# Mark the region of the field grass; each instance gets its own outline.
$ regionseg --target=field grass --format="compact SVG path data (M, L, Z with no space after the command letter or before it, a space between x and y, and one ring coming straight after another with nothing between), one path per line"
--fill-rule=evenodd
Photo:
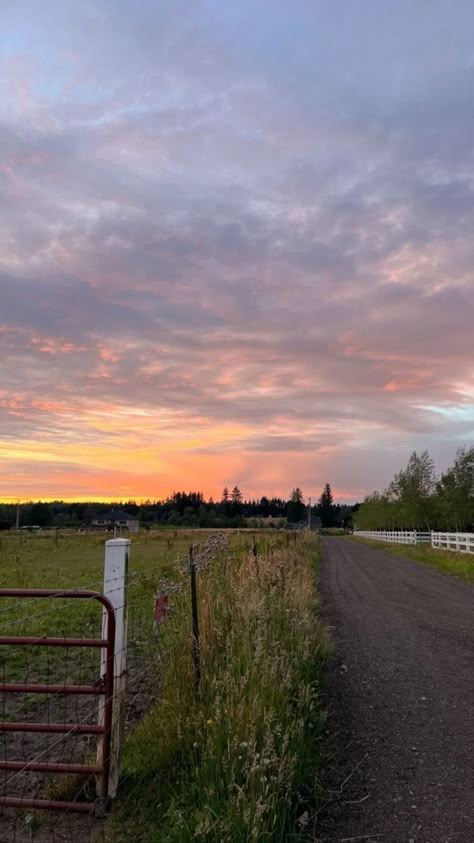
M373 547L379 548L396 555L415 560L445 573L459 578L466 582L474 582L474 555L433 548L428 544L410 545L404 545L351 536L350 540L366 543Z
M133 670L129 670L132 710L137 696L148 696L140 702L139 727L133 715L125 750L123 783L102 837L108 843L132 840L162 843L293 840L306 839L306 827L319 798L319 741L324 721L319 699L319 671L329 649L325 634L319 623L316 585L318 554L317 539L279 533L234 531L227 534L227 548L198 574L201 639L202 681L199 693L195 692L191 643L189 577L180 570L190 545L205 541L211 531L156 532L133 537L130 563L129 666L138 655L155 676L154 686L133 682ZM55 537L10 535L0 539L0 582L10 588L102 589L104 537L72 534ZM101 609L94 601L0 599L0 629L7 635L100 636ZM0 676L3 681L89 682L98 668L98 651L34 648L1 647ZM184 585L174 610L161 626L158 642L152 628L153 597L161 578ZM19 696L20 715L10 703L3 707L3 719L41 719L41 700L37 694ZM46 718L58 721L57 700L44 701ZM62 712L68 722L80 721L83 710ZM257 536L257 558L250 549L252 535Z
M315 538L299 538L288 547L284 537L275 537L263 547L261 538L256 560L248 548L228 549L198 578L201 621L202 682L198 693L195 689L188 625L177 629L164 665L163 692L159 703L132 734L126 746L123 789L105 831L105 840L116 843L133 839L157 843L275 841L304 840L320 794L319 749L324 720L319 698L319 671L329 649L326 636L319 623L316 578L318 550Z
M4 588L39 588L103 590L104 536L72 533L57 537L50 536L14 534L0 538L0 582ZM102 610L97 601L81 601L68 599L0 598L0 627L3 635L100 637ZM186 531L173 533L168 531L141 535L132 539L130 562L131 632L133 637L137 626L146 612L147 619L151 618L153 595L160 577L175 577L178 571L178 560L185 555L190 545L202 531ZM67 650L60 648L29 648L12 646L2 648L0 655L0 675L3 681L23 681L27 674L31 681L41 681L54 674L56 667L61 667L61 675L56 676L57 682L87 681L85 676L98 661L96 651L83 649Z

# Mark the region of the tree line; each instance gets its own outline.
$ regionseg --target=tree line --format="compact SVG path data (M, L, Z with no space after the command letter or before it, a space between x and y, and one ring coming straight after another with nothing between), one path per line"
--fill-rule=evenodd
M228 527L259 526L259 522L277 526L287 522L297 526L308 520L308 506L300 487L294 487L288 499L263 496L257 499L245 499L239 487L235 485L232 489L225 487L218 502L211 497L207 498L199 491L179 491L162 500L146 500L141 505L132 500L115 503L77 502L68 503L63 501L22 503L18 514L17 504L0 504L0 528L7 529L14 528L20 515L19 526L35 525L43 529L54 528L78 528L90 526L93 520L103 517L109 510L119 508L139 519L141 526L146 529L154 525L217 528ZM334 503L330 484L326 484L319 499L311 508L311 516L324 527L351 527L354 507Z
M444 472L438 475L433 460L426 449L421 453L413 452L409 458L407 466L396 474L386 489L380 492L376 491L366 497L360 507L355 518L356 527L361 530L374 529L392 530L403 529L427 531L431 530L469 532L474 531L474 448L458 448L453 464Z

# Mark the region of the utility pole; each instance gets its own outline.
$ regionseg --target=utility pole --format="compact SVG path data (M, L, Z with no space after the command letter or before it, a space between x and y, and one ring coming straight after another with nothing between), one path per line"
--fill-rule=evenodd
M20 503L18 500L16 508L16 517L15 528L18 532L20 525Z
M311 497L309 497L308 514L308 529L311 530Z

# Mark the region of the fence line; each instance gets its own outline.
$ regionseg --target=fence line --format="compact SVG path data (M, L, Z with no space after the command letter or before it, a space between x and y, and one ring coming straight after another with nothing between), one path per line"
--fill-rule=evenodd
M431 532L431 543L434 548L444 549L456 552L474 554L474 533L465 533Z
M375 540L401 544L414 545L422 543L431 543L431 535L429 532L411 531L361 531L355 530L354 535Z
M361 531L355 530L353 535L363 538L400 544L414 545L421 544L430 544L433 548L449 550L449 551L474 554L474 533L445 532L395 531L383 531L379 530L369 531Z
M112 605L118 632L115 639L113 692L102 694L97 712L97 697L58 692L70 686L102 687L105 671L105 640L104 617L92 609L97 597L82 587L49 589L32 598L31 590L17 589L1 609L3 640L0 650L0 685L11 686L12 693L0 695L0 757L4 773L0 777L0 802L12 806L4 808L0 824L0 841L23 843L34 839L24 822L37 822L35 814L12 814L13 808L34 810L43 794L47 796L51 810L57 811L67 802L69 806L58 820L49 818L51 840L94 839L92 806L100 811L104 801L95 797L97 770L107 762L103 747L105 705L112 701L112 747L110 755L111 769L106 797L114 797L119 779L120 748L125 734L139 722L161 692L163 658L168 658L174 647L176 634L199 655L196 617L192 621L191 576L208 571L228 546L227 539L220 532L192 549L188 558L178 555L170 580L161 570L159 560L141 570L128 572L128 559L132 545L128 539L112 539L105 543L104 577L98 590ZM51 786L44 781L44 773L65 773L69 764L82 778L80 786L71 781L57 797L54 782ZM49 603L45 609L37 612L31 610L40 597ZM69 818L73 802L79 813L73 827ZM33 685L44 688L45 694L28 694ZM67 602L67 597L81 595L82 599ZM73 604L83 607L80 612L70 608ZM15 626L13 633L3 631ZM69 835L66 831L67 820L70 824ZM44 834L46 821L41 819ZM22 590L26 596L17 599ZM100 644L102 656L97 653Z

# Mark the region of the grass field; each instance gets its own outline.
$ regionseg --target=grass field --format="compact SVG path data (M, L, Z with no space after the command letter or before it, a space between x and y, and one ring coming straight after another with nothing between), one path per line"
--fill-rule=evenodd
M474 582L474 555L433 548L428 544L410 545L404 545L351 536L350 540L366 543L396 555L412 559L468 582Z
M229 548L200 579L202 683L198 692L193 690L194 676L186 629L178 631L164 668L162 699L129 738L125 754L123 789L104 833L107 843L136 839L154 843L246 843L250 841L307 840L321 793L320 772L320 740L325 720L319 697L320 664L328 656L328 639L318 620L317 576L318 550L316 538L299 536L287 546L285 535L259 541L256 560L247 548Z
M71 533L60 537L16 534L0 538L0 582L3 588L38 588L103 590L104 536ZM102 609L96 601L81 601L64 599L0 598L0 626L3 635L100 637ZM178 560L184 557L191 543L202 537L201 531L183 532L178 533L166 532L142 535L133 539L130 558L130 607L132 640L138 623L149 607L147 617L151 618L153 594L161 577L175 577L178 572ZM78 681L87 667L97 663L97 653L89 650L65 650L58 648L36 648L33 660L31 648L3 647L0 653L0 668L6 681L22 681L23 675L34 673L36 681L41 681L47 671L50 676L56 664L61 664L63 681ZM64 670L67 664L69 673Z
M155 684L135 682L132 668L129 673L132 706L121 793L103 833L108 841L128 840L165 841L284 840L289 832L295 840L305 833L306 807L314 808L318 793L318 743L324 720L318 698L319 668L327 653L327 639L319 624L316 585L317 550L315 539L277 533L229 532L227 548L198 577L201 630L202 686L195 695L191 647L188 578L179 571L191 544L206 541L209 531L165 531L133 537L130 562L129 663L152 668ZM0 539L0 580L4 587L83 588L102 590L104 537L74 534L55 537L10 535ZM94 637L100 633L101 607L87 601L2 599L0 605L2 634ZM98 672L97 651L38 648L2 647L0 669L4 681L90 682ZM162 577L184 584L181 610L163 624L158 648L152 630L153 596ZM26 694L19 696L18 708L3 705L3 719L41 719L41 705L52 722L59 720L57 703ZM84 715L83 708L61 712L68 723ZM249 548L254 534L257 541L257 559ZM41 747L41 736L29 749L29 753Z

